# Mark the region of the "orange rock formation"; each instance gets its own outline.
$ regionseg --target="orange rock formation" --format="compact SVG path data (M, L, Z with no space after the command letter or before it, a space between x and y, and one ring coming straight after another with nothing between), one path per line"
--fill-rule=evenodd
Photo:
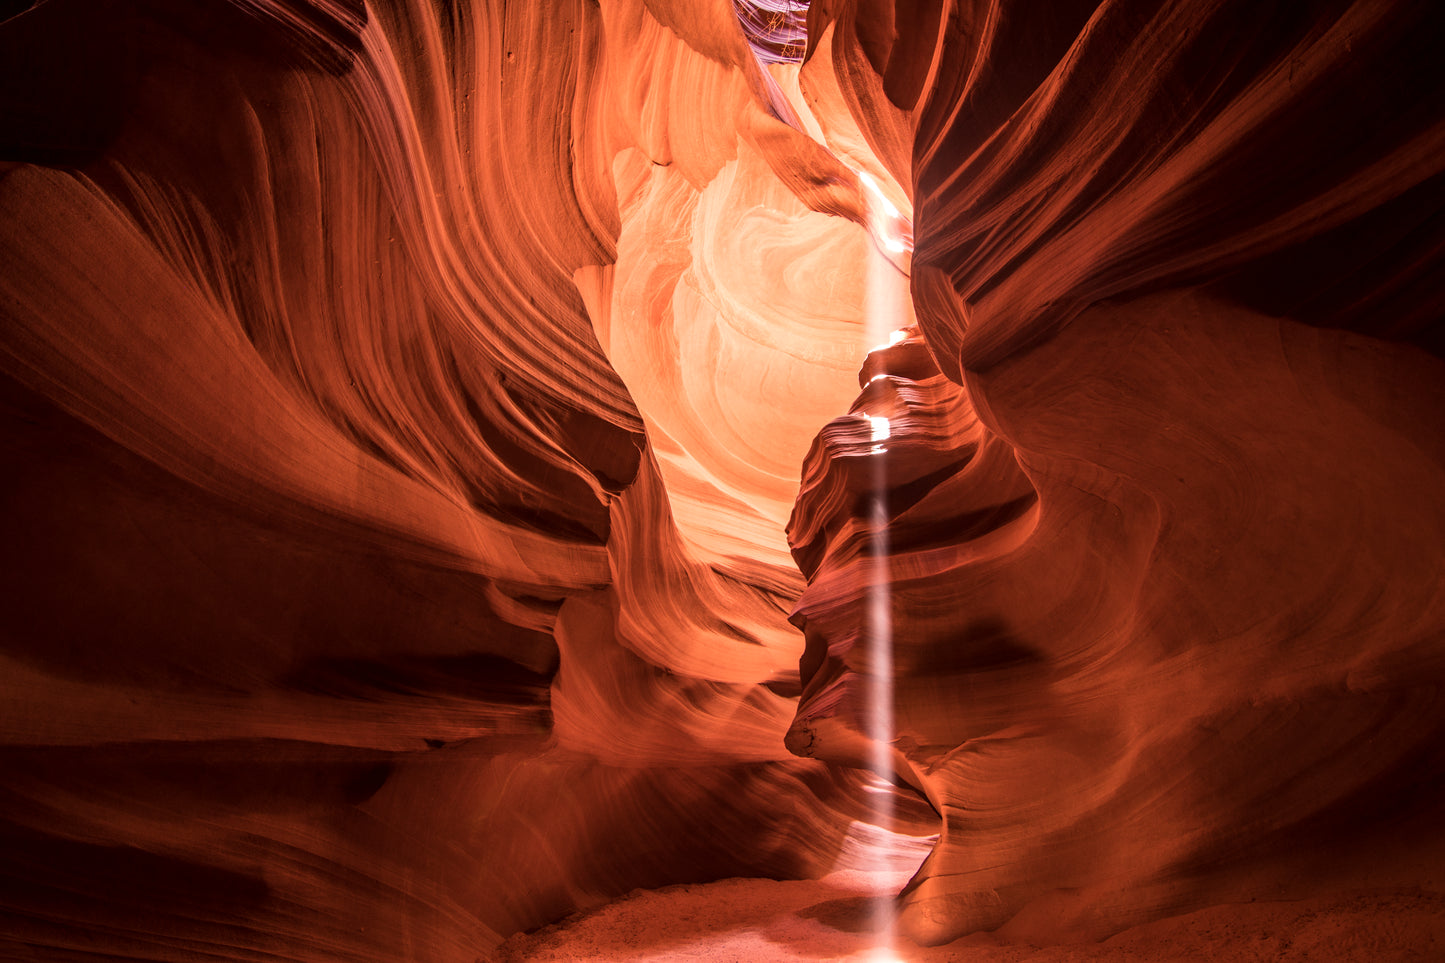
M1423 2L1069 2L814 0L802 21L738 0L571 0L550 4L413 0L46 0L0 20L0 353L5 536L0 677L0 951L23 958L458 960L483 957L508 936L639 888L736 876L816 876L846 858L851 824L869 820L863 694L876 684L863 642L871 498L887 494L897 725L892 755L903 829L941 839L899 901L906 934L936 944L987 928L1036 940L1107 933L1172 912L1300 886L1411 879L1396 858L1440 799L1445 670L1445 70L1445 17ZM903 340L868 354L869 257L910 283ZM871 183L901 214L870 221ZM859 413L890 419L881 453Z

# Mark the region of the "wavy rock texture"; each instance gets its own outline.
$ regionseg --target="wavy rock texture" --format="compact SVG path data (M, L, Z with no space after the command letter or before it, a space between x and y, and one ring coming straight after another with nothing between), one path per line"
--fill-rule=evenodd
M785 619L803 586L781 534L809 438L851 394L859 282L844 270L867 235L855 222L810 210L773 171L814 184L811 201L862 216L856 177L776 113L796 118L782 89L758 67L729 8L713 6L154 3L53 2L5 21L0 236L6 531L0 940L7 956L473 960L508 936L637 888L739 875L811 876L834 867L853 823L867 819L858 776L792 757L781 741L796 707L798 638Z
M859 764L873 667L861 638L869 574L870 459L883 461L889 500L898 777L921 790L943 817L943 838L901 898L903 931L928 944L995 927L1029 940L1099 934L1210 900L1251 898L1267 875L1286 889L1361 878L1392 858L1355 841L1439 804L1445 600L1438 574L1445 541L1441 339L1442 75L1430 51L1445 34L1439 13L1413 4L1337 3L1307 11L1226 3L1115 3L1052 7L1048 18L1015 3L895 4L891 18L866 4L814 6L813 35L829 23L835 72L879 157L911 165L916 220L911 292L921 335L876 355L856 410L893 419L886 453L870 454L866 422L845 418L824 431L810 456L790 537L809 584L794 618L807 632L803 698L788 743L803 753ZM899 130L912 133L912 156L897 157Z
M1341 885L1381 862L1367 843L1439 798L1445 459L1442 362L1441 18L1425 4L1074 3L815 2L803 33L769 2L589 0L551 4L233 0L49 0L0 23L0 348L6 545L0 641L0 949L19 958L466 960L508 937L637 888L742 875L816 876L846 861L868 811L862 787L868 515L882 469L890 519L898 778L934 809L899 798L902 829L943 835L901 900L905 931L934 944L1005 924L1024 939L1104 931L1304 874ZM912 274L904 340L865 357L870 257ZM860 413L890 418L892 436L880 454ZM871 220L869 180L903 214ZM890 249L912 220L914 255Z

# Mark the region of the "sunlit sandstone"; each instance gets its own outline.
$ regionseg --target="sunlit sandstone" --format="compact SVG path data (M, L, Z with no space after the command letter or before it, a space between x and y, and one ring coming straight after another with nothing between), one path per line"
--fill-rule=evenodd
M739 876L818 877L848 860L854 827L878 818L866 769L888 768L898 829L939 840L896 904L902 934L935 945L987 930L1026 943L1097 937L1199 907L1368 887L1439 887L1420 854L1438 853L1445 647L1445 346L1443 18L1430 5L1362 0L1332 4L813 2L803 26L746 32L730 0L578 0L556 4L50 0L0 22L0 352L6 557L0 640L0 951L24 958L478 960L513 935L637 889ZM866 655L867 600L886 588L891 672ZM881 747L865 721L877 686L892 694L895 734ZM869 551L878 495L887 502L887 558ZM900 286L879 335L878 277Z

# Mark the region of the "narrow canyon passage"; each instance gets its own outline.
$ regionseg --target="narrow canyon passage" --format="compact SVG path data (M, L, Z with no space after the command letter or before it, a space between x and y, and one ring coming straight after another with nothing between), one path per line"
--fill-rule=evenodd
M0 532L0 958L26 960L393 961L763 959L1053 960L1430 960L1445 954L1445 749L1445 14L1421 1L783 0L23 0L0 8Z

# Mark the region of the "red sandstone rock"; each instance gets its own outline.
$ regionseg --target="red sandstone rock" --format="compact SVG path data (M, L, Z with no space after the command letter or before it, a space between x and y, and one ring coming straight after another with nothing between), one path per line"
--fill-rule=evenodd
M926 477L933 499L924 542L909 544L909 506L894 512L892 564L899 777L921 788L944 817L944 837L903 895L903 928L927 943L999 926L1028 906L1014 933L1104 932L1243 889L1239 880L1291 850L1321 850L1398 810L1431 806L1439 778L1442 593L1442 364L1419 347L1437 349L1442 287L1419 273L1440 242L1424 221L1441 211L1440 75L1425 47L1442 35L1440 18L1409 5L1347 4L1309 14L1227 6L1108 3L1034 18L1017 4L986 4L868 42L851 8L836 11L835 37L855 29L877 85L901 62L934 62L930 91L889 101L914 114L915 312L936 360L966 390L951 403L931 392L925 409L972 435L910 443L909 420L894 423L886 457L894 498L914 503L918 477L957 452L952 471ZM860 447L823 432L793 524L794 549L811 581L797 613L810 638L794 744L854 763L868 660L857 645L865 578L856 557L867 478L840 468ZM978 470L986 452L1003 452L1018 470ZM880 383L926 392L918 373ZM885 108L874 119L882 142L896 126ZM1386 75L1413 91L1393 102ZM1354 865L1324 874L1335 882L1361 870Z
M901 900L906 931L931 943L994 927L1019 940L1100 934L1186 908L1362 880L1414 883L1391 828L1438 801L1445 465L1441 361L1442 23L1426 5L1362 0L1299 12L1288 4L813 2L803 63L759 63L748 39L785 61L796 35L745 33L729 0L609 0L556 5L52 0L0 23L0 376L6 545L0 647L0 946L9 956L473 961L508 937L637 888L744 875L820 876L841 857L850 823L870 818L863 790L867 505L886 464L899 780L931 805L943 837ZM911 276L910 337L864 359L869 250ZM902 214L869 226L869 180ZM892 433L880 455L863 416L884 413ZM911 217L914 255L886 249ZM899 821L927 833L916 803Z

